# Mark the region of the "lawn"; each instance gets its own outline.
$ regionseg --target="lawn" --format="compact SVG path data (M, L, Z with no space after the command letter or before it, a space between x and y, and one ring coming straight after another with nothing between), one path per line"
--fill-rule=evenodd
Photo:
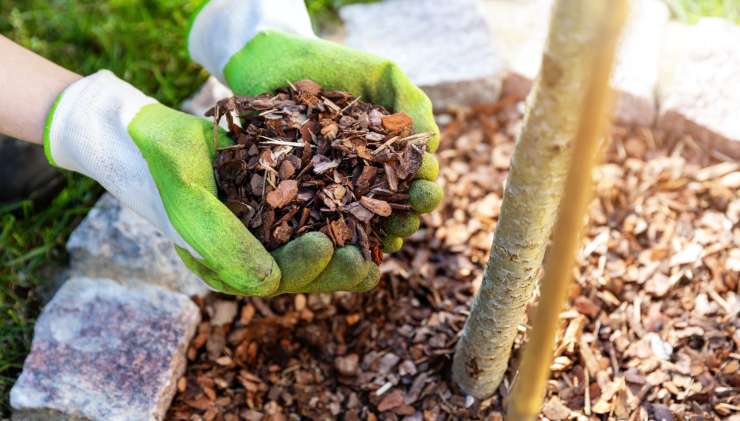
M690 23L694 23L700 18L705 16L722 17L732 20L740 24L740 0L665 0L672 12L677 19Z
M204 71L187 60L183 37L188 18L201 0L8 0L0 2L0 33L52 60L81 74L89 74L101 68L109 69L166 105L176 106L208 77ZM65 264L64 244L69 234L103 191L94 182L81 176L67 173L67 185L49 206L35 207L28 201L0 207L0 350L0 418L8 414L7 393L19 373L31 342L33 322L39 311L43 286L47 285L54 268ZM675 17L692 23L700 16L723 16L740 21L740 0L668 0ZM317 25L329 25L336 21L336 7L358 0L307 0L309 9Z

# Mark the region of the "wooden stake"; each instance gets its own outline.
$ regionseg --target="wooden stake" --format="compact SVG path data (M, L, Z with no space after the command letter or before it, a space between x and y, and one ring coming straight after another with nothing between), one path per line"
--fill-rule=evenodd
M627 13L627 0L593 0L594 7L579 17L585 21L600 22L601 33L595 38L592 71L585 82L586 89L576 137L573 144L573 155L558 218L554 228L552 242L545 268L545 275L541 285L540 303L533 320L533 328L522 358L519 373L511 395L507 418L513 420L535 420L540 411L545 392L559 320L559 314L565 303L572 276L572 271L583 222L591 196L592 184L592 171L597 158L600 140L606 129L613 96L609 84L618 41Z

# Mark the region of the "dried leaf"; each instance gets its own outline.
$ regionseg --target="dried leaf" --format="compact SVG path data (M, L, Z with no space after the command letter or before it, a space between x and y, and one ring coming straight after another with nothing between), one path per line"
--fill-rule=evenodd
M283 244L287 242L291 237L293 233L293 229L287 223L283 223L274 229L273 236L274 240L279 244Z
M404 397L401 391L396 389L389 393L382 399L378 405L378 411L382 412L387 411L393 409L402 405L404 401Z
M339 130L339 126L331 120L322 120L321 124L322 126L320 131L321 135L330 140L334 140L336 137Z

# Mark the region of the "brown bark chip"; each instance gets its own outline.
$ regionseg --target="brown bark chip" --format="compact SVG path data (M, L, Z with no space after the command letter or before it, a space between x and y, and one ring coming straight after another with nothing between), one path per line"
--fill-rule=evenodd
M315 81L303 80L295 82L273 94L265 94L254 97L233 97L221 101L206 114L213 116L216 124L224 115L229 123L228 135L236 144L217 150L214 168L220 197L270 251L306 232L319 230L330 236L337 246L348 244L358 245L366 256L381 256L379 220L390 215L393 209L408 210L408 189L420 165L430 134L413 134L413 120L404 113L389 114L383 107L367 103L345 92L323 90Z
M411 128L412 122L411 118L406 114L401 112L390 115L381 117L382 126L390 132L395 133L399 133L403 131Z
M294 180L282 180L276 189L268 193L266 199L267 203L273 208L281 208L293 201L297 195L298 191L298 183Z
M377 215L384 216L388 216L391 214L392 210L388 202L381 200L374 199L366 196L360 198L360 202L364 207L372 212Z
M396 408L400 406L404 403L404 399L403 394L400 390L396 389L389 393L379 402L378 407L378 411L383 412Z

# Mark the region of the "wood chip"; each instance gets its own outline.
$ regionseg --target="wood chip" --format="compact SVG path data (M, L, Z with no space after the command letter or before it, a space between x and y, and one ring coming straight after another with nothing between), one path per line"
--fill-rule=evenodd
M276 189L267 194L266 200L269 205L274 208L281 208L294 200L298 192L298 183L294 180L282 180Z
M360 197L360 202L363 207L376 214L385 217L390 216L392 210L388 202L382 200L374 199L366 196Z
M406 129L410 128L413 122L411 118L406 114L402 112L391 114L392 115L383 116L381 120L383 127L389 131L394 133L401 132Z

